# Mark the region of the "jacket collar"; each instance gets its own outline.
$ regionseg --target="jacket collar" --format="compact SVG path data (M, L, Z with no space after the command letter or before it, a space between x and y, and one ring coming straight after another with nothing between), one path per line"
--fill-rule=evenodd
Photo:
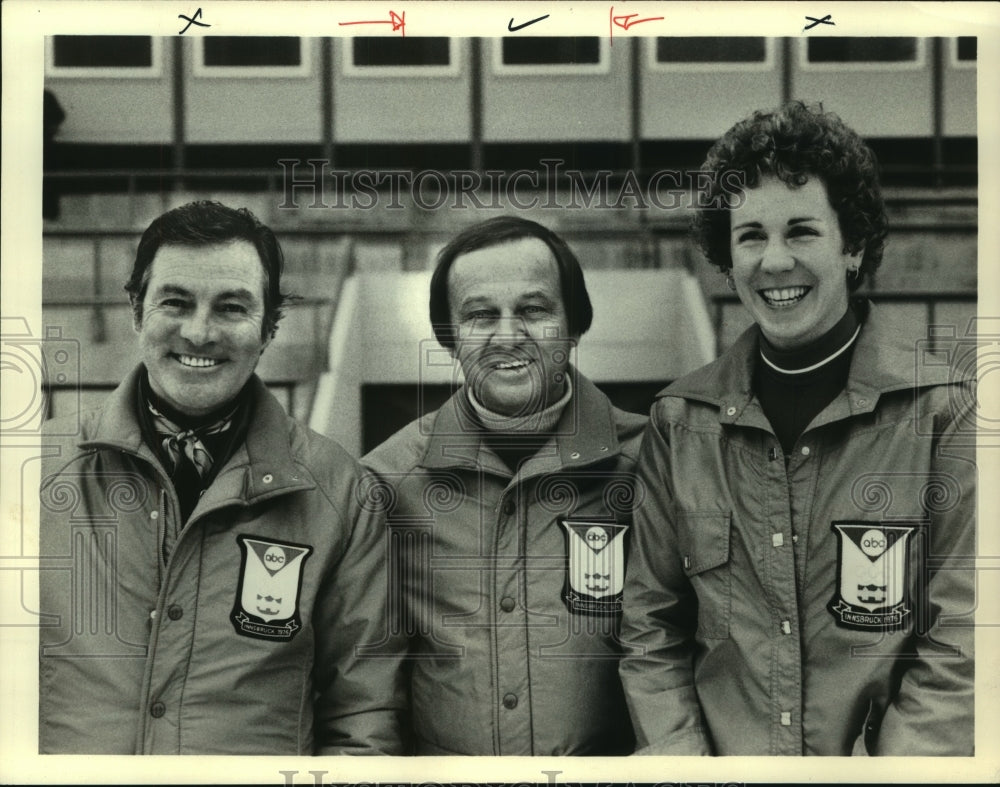
M257 376L253 375L251 385L254 409L245 440L220 470L197 508L202 510L205 504L221 505L227 503L251 504L284 493L315 488L315 484L307 480L296 464L291 451L289 419L280 404ZM137 400L141 366L135 368L110 395L101 408L92 435L78 444L81 449L112 448L125 451L149 462L166 474L150 447L145 443L134 407Z
M606 396L590 381L571 367L574 383L573 396L566 405L555 428L537 454L523 466L522 476L548 472L570 466L581 466L607 459L621 452L612 405ZM432 432L420 464L426 468L474 467L510 476L510 469L484 444L482 428L471 412L463 386L435 414L431 423Z
M845 389L809 428L850 416L873 411L881 395L895 391L939 385L973 379L970 370L957 368L929 355L927 338L918 338L888 314L867 301L862 301L867 313L854 349ZM658 397L673 396L705 402L719 407L719 422L770 427L752 391L753 373L759 351L759 327L753 324L715 361L678 380L659 393Z

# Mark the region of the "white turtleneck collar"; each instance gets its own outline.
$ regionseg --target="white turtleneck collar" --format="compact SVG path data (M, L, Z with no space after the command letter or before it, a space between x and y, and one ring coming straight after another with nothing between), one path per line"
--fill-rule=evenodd
M509 416L496 413L488 409L475 398L470 387L466 385L466 395L471 407L486 430L499 433L529 433L550 432L554 430L564 408L572 397L573 389L570 374L565 374L566 390L561 398L541 411L521 415Z

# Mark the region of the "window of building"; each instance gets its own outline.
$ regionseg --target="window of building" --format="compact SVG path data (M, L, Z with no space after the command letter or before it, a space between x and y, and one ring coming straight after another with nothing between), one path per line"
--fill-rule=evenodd
M975 68L977 63L977 38L973 36L967 37L959 37L951 40L952 65L962 68Z
M109 77L160 77L162 66L161 48L163 39L144 36L92 35L56 35L45 39L46 75L51 76Z
M911 37L817 37L802 41L802 66L807 69L854 70L887 69L900 68L909 69L923 66L925 54L925 40Z
M310 49L308 42L299 37L279 36L204 36L195 39L194 72L195 76L248 77L271 76L280 77L309 75L308 57Z
M534 73L544 74L563 73L569 74L607 71L609 59L607 39L600 37L544 37L525 36L521 37L507 37L494 40L494 72L515 74Z
M696 70L700 71L765 70L774 67L774 51L773 40L763 37L658 37L647 41L651 69L658 71Z
M344 72L356 76L418 76L451 75L458 73L456 40L445 37L359 37L344 41Z

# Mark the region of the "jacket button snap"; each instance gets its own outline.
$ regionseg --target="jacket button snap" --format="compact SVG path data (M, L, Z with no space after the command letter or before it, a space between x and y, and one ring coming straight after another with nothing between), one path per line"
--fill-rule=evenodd
M155 718L159 718L164 715L166 709L164 703L160 702L156 702L151 705L150 710L150 715Z
M510 597L504 597L500 603L500 608L505 612L511 612L515 609L516 603L514 599Z
M511 693L507 693L503 698L503 704L505 708L509 709L513 709L517 706L518 702L517 696Z
M804 456L809 456L811 452L809 447L804 445L801 449L801 454Z
M732 416L736 414L737 408L733 406L731 406L727 408L726 412L728 416Z
M273 475L269 473L268 473L263 476L262 481L266 484L270 484L273 480Z
M174 604L169 607L167 611L168 616L170 619L175 621L181 619L183 616L183 609L178 605Z
M150 512L150 518L154 520L158 519L158 511L155 511L155 510Z
M579 452L575 451L570 454L571 459L579 459L581 455Z
M505 516L511 516L514 512L515 508L515 504L513 500L508 499L503 503L502 511Z

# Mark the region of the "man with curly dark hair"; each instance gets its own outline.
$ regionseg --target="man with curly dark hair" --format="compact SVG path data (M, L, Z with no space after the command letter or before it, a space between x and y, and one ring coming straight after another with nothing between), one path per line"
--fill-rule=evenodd
M623 658L621 672L642 753L769 755L971 755L973 751L973 643L975 507L974 379L959 369L914 366L919 335L852 293L880 263L886 226L875 157L859 136L833 114L794 101L773 112L759 112L732 127L711 149L704 168L716 175L715 204L700 210L693 227L709 260L720 268L756 322L718 360L667 387L654 403L636 474L647 493L635 511L625 587L623 637L643 654Z

